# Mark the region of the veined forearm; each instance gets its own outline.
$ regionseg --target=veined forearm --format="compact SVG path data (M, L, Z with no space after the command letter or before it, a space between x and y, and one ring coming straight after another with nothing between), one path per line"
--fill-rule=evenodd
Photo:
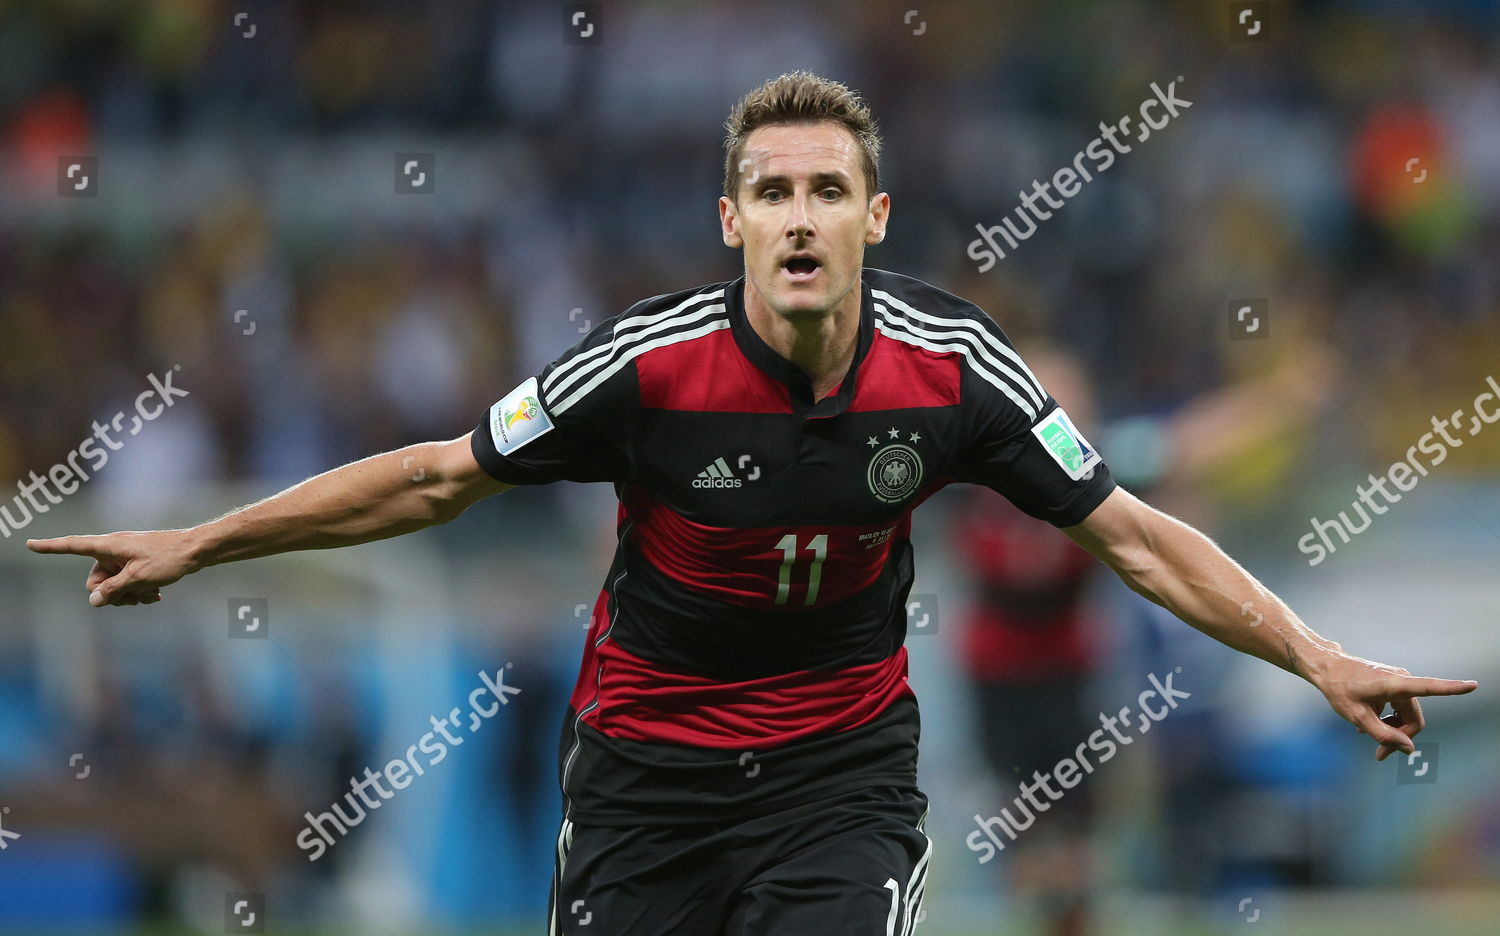
M1199 630L1242 652L1249 653L1310 680L1317 674L1328 651L1341 652L1340 645L1315 633L1283 602L1203 534L1184 523L1158 512L1144 541L1150 546L1111 565L1128 586Z
M425 443L369 457L317 475L271 497L239 509L188 531L193 540L193 554L199 567L293 551L355 545L418 530L450 519L462 510L463 505L455 503L451 488L439 474L424 467L434 461L426 450L435 443Z

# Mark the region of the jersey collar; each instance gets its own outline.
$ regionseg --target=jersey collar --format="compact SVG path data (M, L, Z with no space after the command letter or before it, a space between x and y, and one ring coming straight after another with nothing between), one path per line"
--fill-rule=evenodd
M725 302L735 340L741 352L761 370L787 386L795 413L806 418L826 417L839 414L846 410L854 395L858 370L873 341L874 327L873 300L870 287L861 274L860 287L861 291L859 337L852 362L836 393L813 404L811 380L805 371L770 348L749 323L744 307L745 276L743 275L726 287Z

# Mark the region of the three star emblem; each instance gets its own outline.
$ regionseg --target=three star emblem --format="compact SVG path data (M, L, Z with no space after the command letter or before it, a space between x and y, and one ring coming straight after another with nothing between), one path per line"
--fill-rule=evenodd
M879 436L870 436L866 444L873 448L880 444ZM890 439L899 439L901 434L897 428L892 427L888 431ZM909 435L909 441L915 443L921 439L920 433L916 431L912 431Z

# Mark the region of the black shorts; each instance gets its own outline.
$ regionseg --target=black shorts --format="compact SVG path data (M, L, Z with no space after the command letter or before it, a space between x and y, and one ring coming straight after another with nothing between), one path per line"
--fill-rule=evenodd
M922 792L873 786L756 817L722 824L686 826L583 827L564 820L559 836L549 912L549 936L782 936L786 934L911 936L920 912L933 847L924 830L928 801Z
M1073 757L1078 744L1099 726L1085 715L1091 684L1085 676L1065 675L1033 683L978 682L972 684L980 731L987 760L1001 786L1009 791L1032 779L1034 772L1050 773L1061 761ZM1086 782L1055 803L1057 813L1087 814L1090 806L1090 784Z

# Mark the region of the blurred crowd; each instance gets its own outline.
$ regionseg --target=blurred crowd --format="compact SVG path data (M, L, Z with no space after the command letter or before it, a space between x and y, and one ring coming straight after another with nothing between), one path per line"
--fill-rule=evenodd
M838 77L866 94L885 132L884 187L894 195L891 236L866 263L914 274L981 303L1017 338L1048 336L1079 355L1102 386L1105 416L1165 410L1315 338L1335 348L1365 446L1405 444L1450 376L1464 393L1500 332L1500 73L1494 4L1440 5L1417 19L1352 4L1320 4L1279 18L1266 43L1233 43L1218 6L1066 3L945 4L927 12L923 31L881 4L620 4L604 11L597 45L567 43L559 9L543 4L294 3L257 5L241 20L229 4L10 3L0 10L0 149L7 167L0 228L0 478L44 468L69 448L103 401L133 393L147 372L176 364L196 406L172 433L182 456L161 459L199 477L297 477L379 448L466 431L489 401L568 346L584 321L616 313L641 297L738 275L738 257L719 242L715 218L723 116L752 84L797 65ZM313 145L379 148L393 126L434 150L486 144L508 153L475 211L413 215L400 197L392 210L299 225L296 205L330 197L309 178L258 171L280 148ZM1110 120L1177 75L1191 110L1084 190L1014 254L983 275L963 251L977 224L994 224L1032 178L1048 176ZM125 198L116 166L146 153L141 181L169 190L176 152L213 139L236 161L183 212L117 211L55 196L58 155L101 156L104 203ZM1275 351L1228 343L1229 300L1266 297ZM439 199L454 206L477 196L439 168ZM1458 454L1496 464L1500 440ZM388 194L390 171L348 182Z

